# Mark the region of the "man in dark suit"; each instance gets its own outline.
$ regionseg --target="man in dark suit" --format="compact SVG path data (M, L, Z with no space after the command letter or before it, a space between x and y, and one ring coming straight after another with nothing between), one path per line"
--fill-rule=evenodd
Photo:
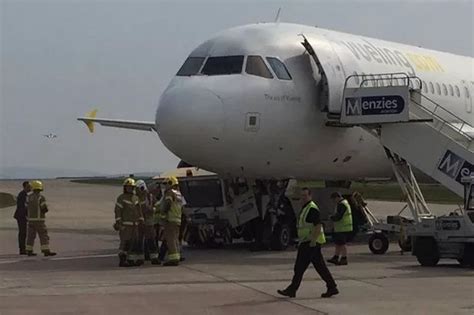
M25 181L23 184L23 190L18 194L17 199L17 207L13 217L17 220L18 228L18 233L19 255L26 255L26 251L25 247L27 228L27 205L26 207L27 199L27 194L31 190L29 182Z

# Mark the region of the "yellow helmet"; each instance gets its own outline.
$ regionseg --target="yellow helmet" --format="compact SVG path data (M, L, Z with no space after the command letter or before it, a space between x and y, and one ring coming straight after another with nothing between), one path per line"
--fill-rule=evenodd
M135 187L136 185L136 183L134 179L132 178L128 178L123 182L123 186L128 186Z
M178 185L179 183L178 179L174 176L170 176L166 178L165 178L164 182L162 183L166 185L173 186Z
M35 180L30 183L32 191L33 190L41 190L41 191L43 190L43 186L42 182L38 180Z

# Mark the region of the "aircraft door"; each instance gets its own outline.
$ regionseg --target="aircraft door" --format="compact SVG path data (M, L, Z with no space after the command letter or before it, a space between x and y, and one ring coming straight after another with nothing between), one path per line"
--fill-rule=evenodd
M326 80L327 86L327 91L326 89L327 97L324 106L320 106L322 111L326 111L339 114L341 110L345 77L342 65L335 51L327 38L322 36L318 37L307 38L302 34L304 40L302 44L315 62L323 80Z
M472 80L469 85L470 89L470 91L469 104L465 105L469 107L467 107L467 111L468 113L472 113L472 109L474 105L473 106L474 100L473 101L474 95L474 83Z
M473 101L472 100L474 87L473 89L474 84L471 82L467 82L463 80L461 84L461 96L464 101L466 113L472 113L472 106Z

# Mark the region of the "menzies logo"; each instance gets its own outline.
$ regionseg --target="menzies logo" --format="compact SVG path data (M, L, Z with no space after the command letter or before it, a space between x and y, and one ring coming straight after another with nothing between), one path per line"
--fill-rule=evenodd
M473 165L461 157L448 150L447 151L441 160L438 166L438 169L445 174L460 183L463 177L467 177L474 173L474 169Z
M402 112L405 106L405 101L401 96L395 95L391 95L387 96L381 96L359 97L350 97L346 98L346 116L354 116L377 115L398 114Z

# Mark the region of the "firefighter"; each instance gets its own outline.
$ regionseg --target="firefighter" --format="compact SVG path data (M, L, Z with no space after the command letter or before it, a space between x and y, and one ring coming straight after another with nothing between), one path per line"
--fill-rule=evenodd
M182 210L183 202L184 200L179 191L179 183L177 177L172 176L165 179L164 183L165 189L163 201L160 204L160 209L166 216L164 226L164 237L168 251L167 260L164 264L164 266L178 266L180 261L179 240L179 235L181 223Z
M34 193L29 194L27 198L27 214L28 224L27 231L26 252L28 256L37 256L33 251L34 243L37 233L39 237L41 246L41 250L45 256L53 256L57 254L49 250L49 238L45 222L45 218L48 208L45 197L41 193L43 190L43 185L41 181L35 180L31 182L31 189Z
M127 267L140 265L144 262L140 260L140 252L138 244L138 240L139 228L142 228L144 224L144 218L140 207L139 200L134 191L136 186L135 180L131 178L127 178L123 184L123 193L117 199L115 206L115 220L114 229L119 232L120 237L119 260L119 267Z
M143 180L138 180L136 183L137 189L136 193L139 199L140 205L144 218L144 226L139 240L140 244L144 247L145 257L144 255L145 260L150 260L152 264L159 264L157 248L155 242L154 216L153 205L153 195L149 191L146 184Z

